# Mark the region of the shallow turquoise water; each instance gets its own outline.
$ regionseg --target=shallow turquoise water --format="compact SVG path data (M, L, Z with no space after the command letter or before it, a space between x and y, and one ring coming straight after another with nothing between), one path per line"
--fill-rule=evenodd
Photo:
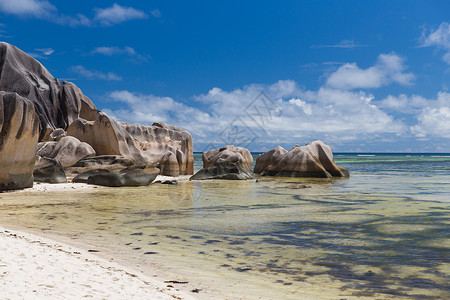
M335 155L335 162L351 171L350 179L262 178L257 181L200 181L168 185L157 184L141 188L102 189L94 192L65 195L54 193L21 195L12 193L2 195L1 221L41 229L47 233L67 237L97 247L109 255L116 255L133 265L172 264L171 270L206 285L220 282L223 287L219 294L226 298L300 299L307 298L337 299L344 298L393 298L442 299L450 297L450 212L450 155L381 155L369 156L365 155ZM201 168L201 155L195 155L195 169Z

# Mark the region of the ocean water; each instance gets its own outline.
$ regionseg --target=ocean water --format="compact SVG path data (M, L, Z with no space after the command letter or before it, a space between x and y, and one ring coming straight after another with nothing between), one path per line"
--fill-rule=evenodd
M184 280L197 289L196 297L207 299L415 299L450 299L450 154L335 154L335 162L350 171L351 177L346 179L275 178L260 177L258 181L199 181L168 185L157 184L138 188L104 188L92 191L72 193L53 192L0 194L0 224L24 228L59 239L99 250L100 254L165 280ZM195 154L195 170L201 169L201 155Z

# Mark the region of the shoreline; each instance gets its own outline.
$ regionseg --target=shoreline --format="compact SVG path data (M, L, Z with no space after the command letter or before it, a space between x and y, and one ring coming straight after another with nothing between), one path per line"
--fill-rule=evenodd
M77 299L82 297L132 299L194 299L198 299L186 291L178 289L163 281L139 273L132 269L100 256L92 254L89 250L84 250L53 239L31 233L5 227L0 224L0 279L0 288L2 296L9 300L19 298L26 299L48 297L52 298Z
M1 295L7 299L26 298L52 298L77 299L85 296L104 299L108 298L133 299L198 299L184 286L183 288L160 279L147 275L140 271L114 261L112 257L108 259L103 252L96 253L96 249L90 249L89 244L77 243L61 236L48 235L35 229L12 224L0 224L0 285ZM32 188L6 192L12 193L73 192L87 192L109 187L70 182L57 184L41 183L35 182ZM158 175L153 184L167 180L188 181L190 176L171 177ZM153 273L160 273L157 267Z

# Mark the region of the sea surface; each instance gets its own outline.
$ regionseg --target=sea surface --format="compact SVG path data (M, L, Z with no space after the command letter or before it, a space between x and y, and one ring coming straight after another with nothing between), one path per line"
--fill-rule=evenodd
M346 179L275 178L265 177L247 181L200 181L180 183L176 185L154 184L147 187L131 188L105 188L76 192L0 193L0 224L28 230L95 249L101 254L163 280L186 280L193 288L193 295L208 299L450 299L450 154L366 154L334 154L336 163L350 171L351 177ZM195 154L195 170L201 169L201 154ZM155 274L155 268L163 272Z

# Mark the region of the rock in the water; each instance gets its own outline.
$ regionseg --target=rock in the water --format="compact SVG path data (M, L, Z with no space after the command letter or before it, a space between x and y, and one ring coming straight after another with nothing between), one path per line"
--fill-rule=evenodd
M291 150L287 151L280 146L257 157L254 172L261 175L266 176L295 177L317 177L321 178L342 177L349 177L349 172L345 169L336 165L333 159L333 155L330 147L319 140L310 143L305 146L294 146Z
M87 157L95 156L95 150L88 144L84 142L80 142L77 138L71 136L67 136L62 138L57 142L45 142L39 143L38 148L37 155L48 158L54 159L60 163L63 168L69 167L75 164L79 161Z
M87 178L87 183L90 184L106 186L112 187L135 186L146 186L153 182L158 175L160 171L159 169L150 166L142 169L135 167L123 170L118 173L100 173L92 175Z
M228 145L219 149L214 149L202 154L203 168L190 178L193 180L216 179L225 179L238 180L253 179L254 175L251 170L251 167L253 163L253 158L248 149Z
M32 103L15 93L0 92L0 191L27 188L33 186L33 172L36 156L36 150L39 134L39 122ZM5 74L0 74L2 79Z
M88 121L80 118L74 121L68 128L68 135L73 136L91 145L95 150L98 155L119 155L131 160L136 164L147 164L151 163L160 165L161 173L163 175L175 176L193 173L193 154L192 137L188 132L180 128L163 123L155 123L151 126L147 126L116 122L104 113L100 112L95 121Z
M67 181L66 175L60 163L54 159L42 157L39 157L36 161L34 172L33 171L34 177L34 181L48 183L66 183Z
M21 96L30 100L34 106L39 118L40 128L39 140L42 141L48 140L49 135L54 129L59 128L66 129L71 122L80 117L89 120L96 117L96 108L89 98L84 95L79 88L72 83L58 80L53 77L44 66L41 65L38 61L19 49L5 42L0 42L0 91L15 92Z

